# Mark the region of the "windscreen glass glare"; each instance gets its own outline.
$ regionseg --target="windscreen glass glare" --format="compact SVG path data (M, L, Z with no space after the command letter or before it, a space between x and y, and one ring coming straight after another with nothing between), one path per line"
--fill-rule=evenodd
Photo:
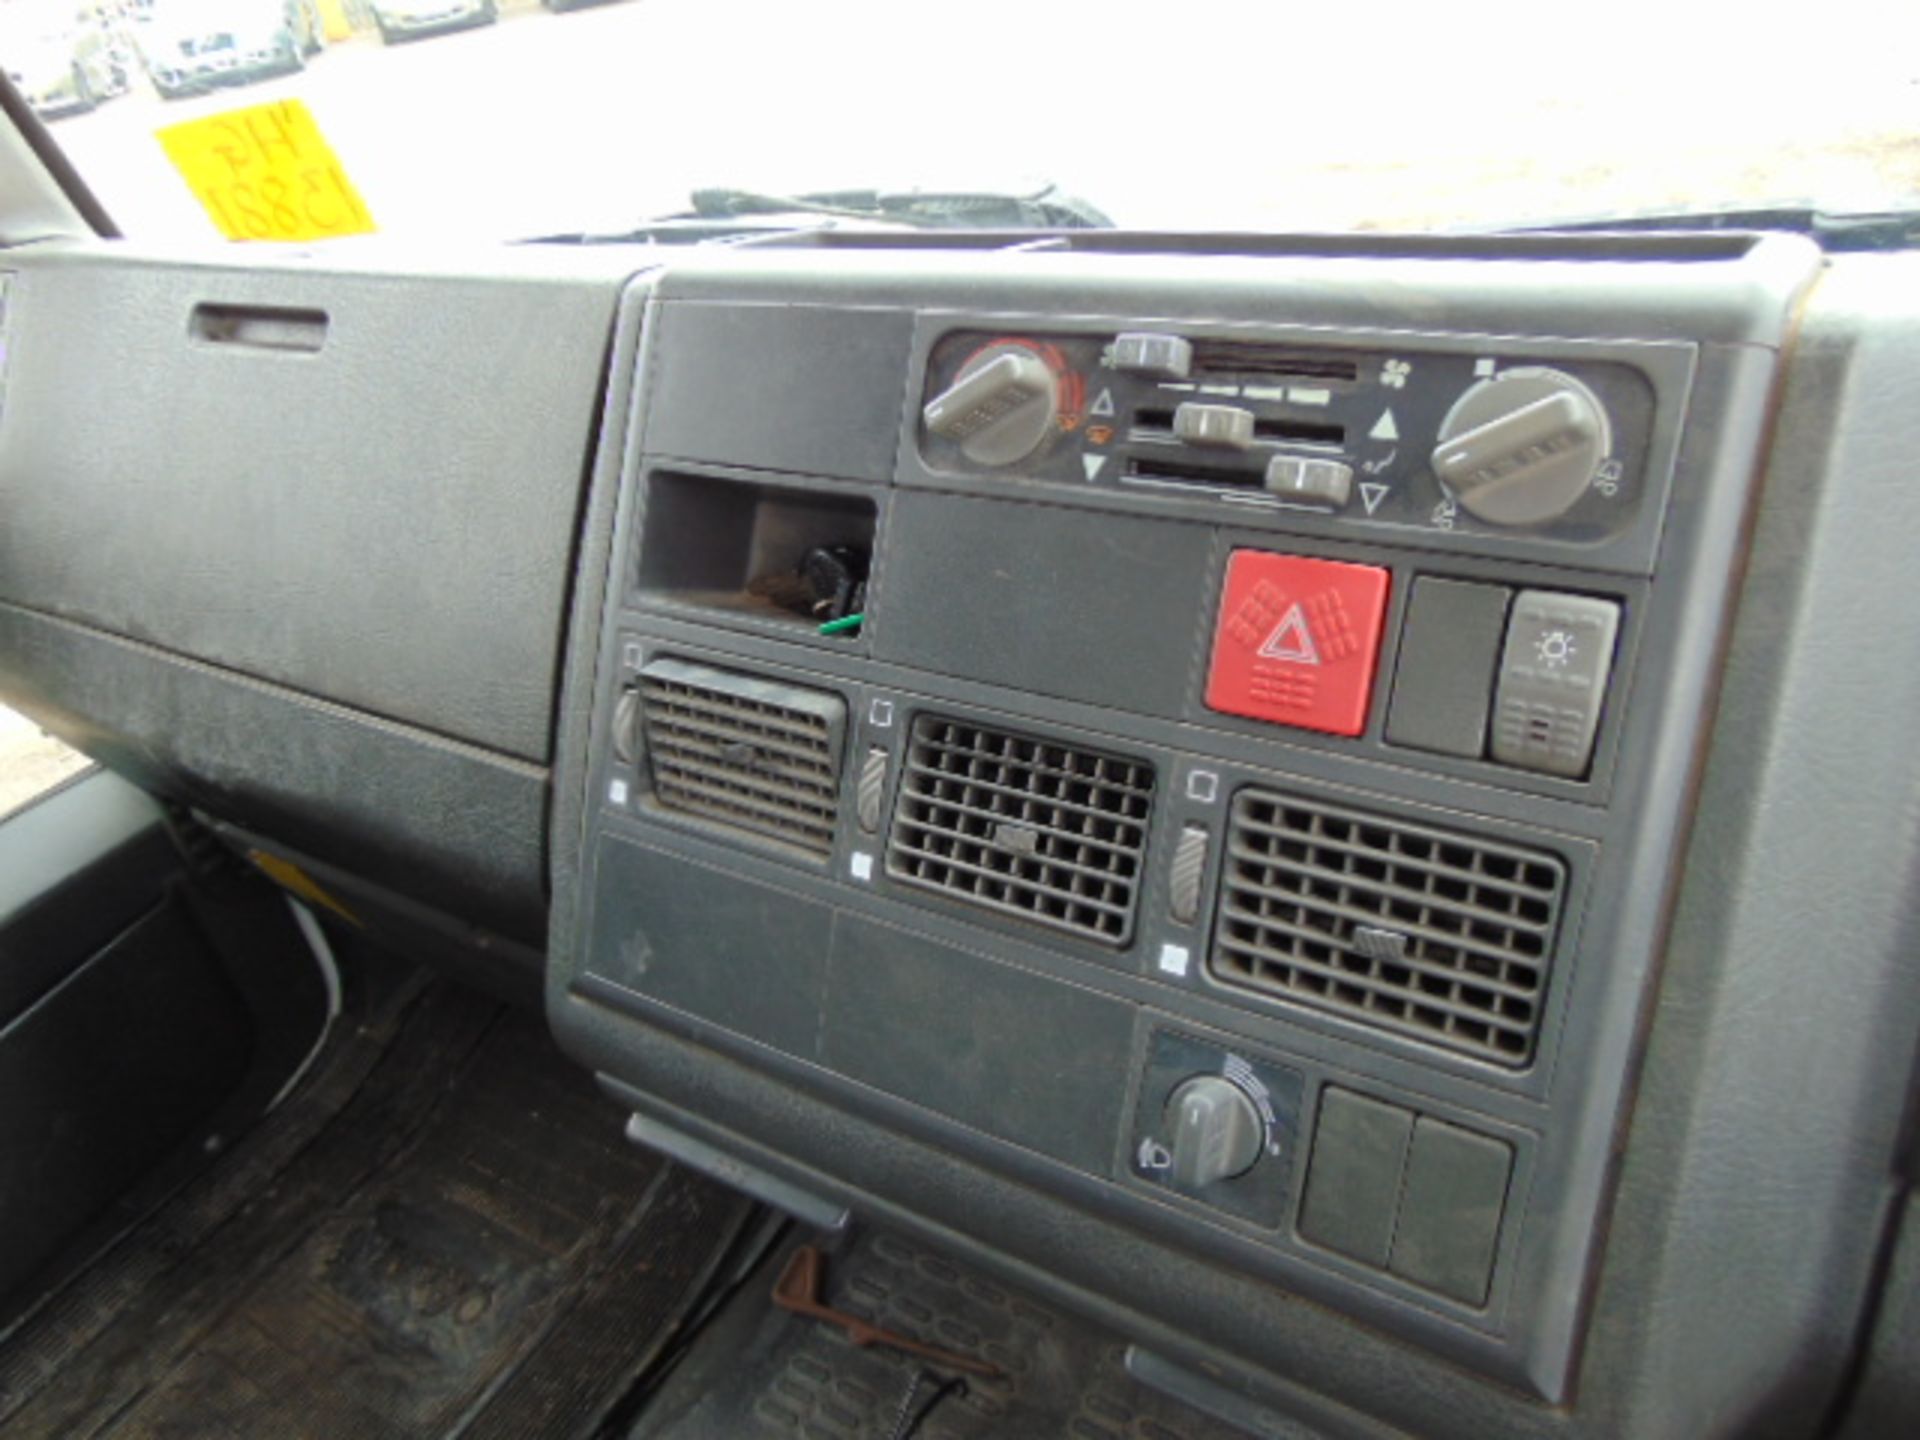
M1274 0L1191 0L1183 5L782 0L0 0L0 62L126 233L159 238L310 238L352 231L490 240L621 229L687 209L694 190L726 186L786 196L820 192L1032 192L1052 184L1125 227L1254 231L1477 228L1567 218L1804 202L1843 212L1920 205L1920 6L1841 0L1798 11L1717 3L1282 4ZM289 100L305 107L298 135L273 128L194 130L188 123Z

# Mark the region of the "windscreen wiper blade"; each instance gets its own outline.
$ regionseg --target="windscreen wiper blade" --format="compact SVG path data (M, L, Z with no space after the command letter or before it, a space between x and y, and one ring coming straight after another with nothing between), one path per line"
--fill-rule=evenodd
M1865 212L1831 212L1809 206L1786 205L1718 210L1661 212L1553 221L1503 227L1500 233L1696 231L1781 231L1807 235L1831 252L1904 250L1920 247L1920 208Z
M1028 193L985 191L890 191L867 189L813 192L788 196L747 189L720 187L695 190L690 213L671 218L717 220L756 216L816 214L934 229L1111 229L1115 223L1094 205L1053 185Z
M779 216L755 216L726 219L683 216L665 217L625 230L562 232L520 238L516 243L562 245L624 245L647 244L669 245L744 244L787 237L805 230L831 228L835 223L830 217L785 213Z
M696 190L691 197L692 209L652 219L631 229L606 233L572 232L531 237L520 243L551 244L668 244L750 243L800 231L823 229L1016 231L1114 229L1114 222L1090 203L1050 185L1033 192L841 190L782 195L742 188L719 187Z

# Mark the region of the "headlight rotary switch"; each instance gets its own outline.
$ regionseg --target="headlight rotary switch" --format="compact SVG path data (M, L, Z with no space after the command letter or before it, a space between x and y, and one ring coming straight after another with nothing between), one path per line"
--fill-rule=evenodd
M1167 1099L1166 1120L1171 1137L1170 1181L1180 1189L1194 1193L1212 1184L1247 1172L1259 1159L1267 1131L1260 1109L1244 1088L1222 1075L1201 1075L1182 1082Z
M1611 431L1606 411L1591 390L1577 378L1549 367L1510 368L1477 384L1463 394L1444 419L1432 458L1433 470L1466 509L1485 521L1506 526L1533 526L1564 515L1583 497L1611 450Z
M1059 415L1059 375L1037 350L1020 341L1000 341L982 348L965 362L950 386L925 404L922 417L929 433L955 441L969 462L995 468L1014 464L1034 453L1054 429Z

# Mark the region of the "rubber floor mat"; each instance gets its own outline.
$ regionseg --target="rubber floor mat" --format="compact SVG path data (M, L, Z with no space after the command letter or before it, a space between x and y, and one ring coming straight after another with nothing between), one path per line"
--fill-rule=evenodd
M13 1437L232 1440L540 1439L589 1435L668 1338L755 1210L751 1202L626 1143L616 1112L554 1047L541 1019L451 986L403 994L386 1013L338 1041L294 1101L242 1138L221 1163L147 1219L0 1344L0 1433Z
M893 1235L865 1234L829 1260L821 1299L833 1307L895 1333L1000 1367L1000 1376L981 1380L881 1346L857 1347L838 1328L773 1307L767 1299L784 1254L700 1338L642 1415L628 1440L892 1440L904 1432L920 1440L1246 1440L1245 1435L1141 1386L1123 1370L1123 1342ZM943 1383L958 1378L966 1384L934 1399ZM932 1400L917 1427L909 1422Z

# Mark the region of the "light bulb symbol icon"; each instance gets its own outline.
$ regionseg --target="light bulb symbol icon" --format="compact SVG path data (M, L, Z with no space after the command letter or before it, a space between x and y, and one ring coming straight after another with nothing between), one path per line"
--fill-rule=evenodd
M1553 669L1565 668L1576 657L1577 651L1574 637L1569 631L1557 629L1545 633L1536 640L1534 647L1541 663Z

